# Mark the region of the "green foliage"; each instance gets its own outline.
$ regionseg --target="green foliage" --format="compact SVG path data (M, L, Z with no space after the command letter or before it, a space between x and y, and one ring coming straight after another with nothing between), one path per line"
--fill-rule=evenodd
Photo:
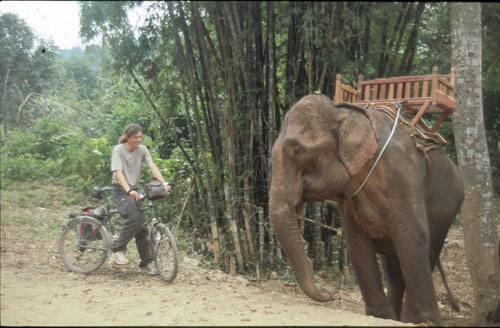
M97 97L99 92L99 84L98 77L92 69L90 59L82 55L83 54L77 55L71 54L63 62L63 66L69 79L73 79L76 86L79 98L87 100L92 99Z
M414 63L414 69L412 74L417 75L421 75L430 74L432 67L437 66L442 74L449 74L450 69L451 53L450 15L449 4L442 2L428 3L422 17L422 27L419 32L419 36Z
M9 136L1 150L2 170L2 186L15 181L25 181L39 179L49 179L53 180L62 179L66 185L81 191L89 191L93 185L109 184L111 178L109 169L110 145L106 138L89 138L84 135L69 134L66 128L62 127L61 122L54 120L42 120L29 131L23 131L16 129L9 132ZM97 156L96 150L102 154Z
M0 15L0 79L1 81L0 98L2 109L2 123L6 125L14 124L16 105L22 101L23 93L28 87L28 77L30 74L30 57L34 44L34 33L26 23L16 15L8 13Z
M89 191L95 185L101 186L110 184L111 180L111 175L109 161L111 154L111 143L105 138L87 138L84 136L73 136L64 139L65 149L59 157L63 159L61 165L61 174L63 177L65 185L70 186L82 191Z
M500 97L500 67L498 64L498 55L500 52L500 33L498 33L500 26L500 2L482 3L483 49L483 78L482 82L483 90L483 96L484 120L492 170L493 186L496 192L500 195Z

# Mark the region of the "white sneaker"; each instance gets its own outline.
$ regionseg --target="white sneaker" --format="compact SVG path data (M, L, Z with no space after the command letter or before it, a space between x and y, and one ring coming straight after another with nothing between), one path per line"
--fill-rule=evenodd
M123 251L119 251L117 252L113 252L110 257L111 262L112 262L118 265L126 265L130 263L130 262L125 256Z
M152 275L157 275L158 273L158 271L156 267L152 261L142 268L147 274Z

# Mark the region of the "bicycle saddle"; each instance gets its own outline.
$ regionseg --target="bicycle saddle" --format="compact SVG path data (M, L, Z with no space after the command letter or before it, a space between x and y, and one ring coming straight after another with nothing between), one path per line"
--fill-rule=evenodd
M105 186L107 187L93 187L93 192L90 197L101 200L103 197L103 195L104 193L113 189L113 187L109 186Z

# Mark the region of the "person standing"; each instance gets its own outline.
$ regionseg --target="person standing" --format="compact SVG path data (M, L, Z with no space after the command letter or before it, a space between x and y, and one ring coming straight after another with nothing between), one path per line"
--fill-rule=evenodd
M140 144L142 140L142 128L137 124L129 124L124 129L122 134L112 152L111 159L111 170L113 173L112 183L113 187L112 194L112 199L116 207L121 215L125 220L120 232L119 238L113 242L111 249L112 253L110 258L111 262L120 265L124 265L129 264L129 260L125 256L127 245L134 237L141 261L140 266L145 272L152 275L157 274L156 268L153 264L153 259L148 241L148 231L146 226L143 226L145 219L143 213L139 209L141 206L140 196L136 189L138 187L143 164L146 163L149 167L154 178L163 183L167 195L171 187L166 184L162 175L157 166L153 163L152 158L146 146Z

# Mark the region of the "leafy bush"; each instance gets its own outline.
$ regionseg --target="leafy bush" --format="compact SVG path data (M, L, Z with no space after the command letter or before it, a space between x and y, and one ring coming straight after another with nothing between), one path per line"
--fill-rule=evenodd
M111 175L109 168L109 160L112 147L106 138L89 138L83 134L71 134L56 120L42 120L30 130L32 131L22 131L15 129L9 132L1 151L2 171L1 170L2 186L15 181L24 181L38 179L62 179L66 185L81 191L89 191L93 185L105 185L110 183Z
M11 181L25 181L41 177L39 175L40 169L43 165L44 161L38 158L37 154L34 155L30 153L22 154L18 156L9 156L2 150L2 159L1 157L2 165L1 175L2 181L2 185L8 184Z
M61 167L61 174L64 179L65 185L69 186L81 191L89 191L95 185L102 186L110 184L111 180L111 174L109 166L109 161L111 153L111 146L106 138L88 138L73 135L65 139L66 146L60 155L62 160Z

